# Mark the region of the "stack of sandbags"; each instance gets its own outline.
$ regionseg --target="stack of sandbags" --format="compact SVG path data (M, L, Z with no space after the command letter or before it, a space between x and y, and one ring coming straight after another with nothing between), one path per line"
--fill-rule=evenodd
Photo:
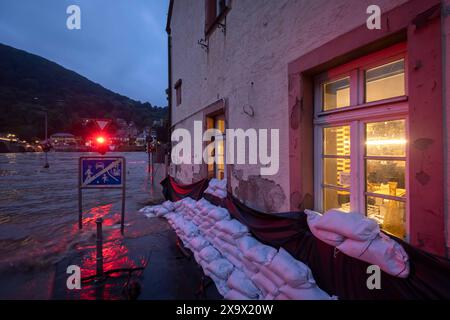
M334 209L328 211L323 215L317 212L310 210L305 210L307 217L307 221L312 233L321 240L335 247L340 251L350 256L380 267L380 269L391 275L403 278L406 278L409 274L409 258L403 247L391 238L382 233L376 221L358 213L349 213Z
M160 205L152 206L147 206L139 210L139 212L143 212L146 216L150 218L153 217L160 217L164 216L169 213L174 211L175 209L174 203L170 201L166 201Z
M227 194L227 180L225 179L220 180L216 179L211 179L209 183L208 187L205 191L205 193L211 194L221 199L226 198Z
M263 244L251 236L247 227L236 219L231 218L228 210L214 205L204 199L197 201L190 198L185 198L174 203L167 202L159 207L169 211L164 216L182 241L184 245L192 251L195 259L202 268L205 274L214 281L219 292L227 299L331 299L328 295L317 287L308 267L295 259L282 249L278 250L274 248ZM217 187L217 181L211 185Z

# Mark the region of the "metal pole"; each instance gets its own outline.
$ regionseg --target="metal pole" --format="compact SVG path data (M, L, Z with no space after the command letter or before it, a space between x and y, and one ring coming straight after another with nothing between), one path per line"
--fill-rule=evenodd
M47 111L45 114L45 143L48 144L48 122ZM49 168L48 157L47 150L45 153L45 161L44 168Z
M166 178L169 174L168 156L168 154L165 154L164 165L165 163L165 176Z
M151 156L151 183L153 187L154 184L154 152L152 152L150 156Z
M79 215L79 219L78 223L80 231L82 228L82 195L81 180L80 182L81 176L81 169L82 171L81 164L81 157L79 160L79 166L77 182L78 186L78 199Z
M103 275L103 257L102 250L103 244L102 225L103 219L99 217L96 221L97 229L97 247L96 268L96 274L97 278L101 278Z
M121 217L121 233L123 236L124 232L124 228L125 210L125 206L126 188L126 160L127 159L123 158L123 169L122 167L123 173L123 179L122 194L122 198Z

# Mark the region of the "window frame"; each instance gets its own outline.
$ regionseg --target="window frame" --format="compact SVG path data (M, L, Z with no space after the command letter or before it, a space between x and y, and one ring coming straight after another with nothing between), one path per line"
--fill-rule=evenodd
M223 2L223 6L218 13L218 0L205 0L205 36L208 37L217 27L226 16L231 8L231 0L220 0Z
M314 143L314 209L323 213L324 203L324 170L323 166L324 140L324 128L350 125L350 166L351 170L350 185L350 211L358 212L367 216L366 200L367 196L366 169L366 124L380 121L405 120L405 138L409 142L408 100L408 60L405 43L401 43L390 48L384 49L329 70L316 76L314 80L314 108L313 127L314 139L319 143ZM405 95L371 102L365 104L365 82L364 75L366 70L395 61L404 58L405 74ZM350 106L323 111L323 83L341 78L350 75ZM405 209L405 240L409 241L410 231L410 219L409 196L410 192L409 175L409 143L405 147L405 164L405 182L406 192L404 197ZM385 199L390 196L379 196Z
M182 80L180 79L178 79L174 85L176 102L176 106L180 106L182 103Z

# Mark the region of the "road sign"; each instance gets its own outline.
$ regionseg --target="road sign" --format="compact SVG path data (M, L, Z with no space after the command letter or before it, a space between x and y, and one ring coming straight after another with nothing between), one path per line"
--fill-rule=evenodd
M80 157L81 164L80 167L80 184L81 188L122 188L124 179L124 157Z
M79 216L79 229L82 229L82 193L83 189L122 189L121 221L121 231L123 235L124 229L125 207L126 177L126 162L124 157L104 157L99 156L95 157L80 157L79 161L78 184Z
M111 121L112 120L106 119L97 119L95 120L100 129L102 130L107 126L108 126Z

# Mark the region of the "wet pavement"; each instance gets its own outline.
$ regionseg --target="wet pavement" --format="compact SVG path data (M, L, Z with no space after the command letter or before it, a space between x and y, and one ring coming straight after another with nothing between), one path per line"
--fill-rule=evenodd
M186 258L177 247L176 235L163 218L147 218L137 210L144 206L163 201L159 182L165 173L163 165L155 166L155 182L152 187L148 171L147 155L143 153L112 153L107 155L124 155L127 160L127 185L125 227L124 236L120 232L120 191L106 190L94 190L84 191L83 204L83 230L78 229L78 204L76 182L79 156L92 154L70 153L49 153L50 169L42 169L43 154L34 153L0 154L0 299L130 299L220 299L214 284L209 285L204 295L197 295L202 278L202 272L193 259ZM66 272L68 266L77 264L81 269L81 278L88 278L96 273L96 229L95 220L100 217L104 219L103 226L104 242L103 246L104 270L121 269L126 271L113 273L101 281L84 281L81 290L69 290L65 282L69 276ZM143 270L128 271L143 266Z

